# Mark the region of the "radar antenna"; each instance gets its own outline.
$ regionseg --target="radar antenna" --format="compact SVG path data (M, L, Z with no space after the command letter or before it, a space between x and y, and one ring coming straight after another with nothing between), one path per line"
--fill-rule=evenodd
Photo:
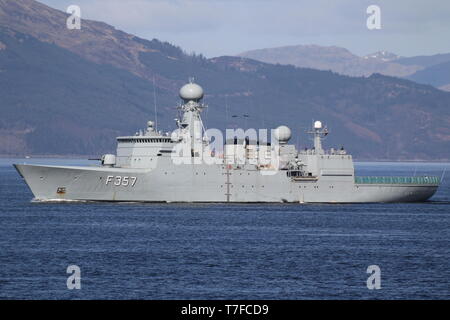
M323 154L324 152L323 148L322 147L321 140L328 135L329 131L325 125L324 127L321 121L314 121L312 128L312 130L309 130L308 133L313 135L314 143L314 149L317 155L318 154Z

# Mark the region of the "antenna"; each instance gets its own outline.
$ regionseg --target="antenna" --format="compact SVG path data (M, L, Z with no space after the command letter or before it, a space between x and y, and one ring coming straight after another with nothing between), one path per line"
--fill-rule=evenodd
M444 167L444 170L441 176L441 179L440 184L442 184L442 182L444 179L446 171L446 167Z
M158 128L157 113L156 95L155 78L155 76L153 76L153 87L154 103L154 108L155 124L155 131L158 132Z
M207 102L207 98L205 94L203 98L203 103L206 107L205 110L206 108L205 115L205 119L207 123L208 121L208 114L209 108L206 106L208 106ZM202 124L203 126L203 122L202 120Z
M228 94L226 94L225 97L225 128L228 128Z
M329 134L327 127L323 125L324 124L320 121L314 121L313 123L312 130L311 130L307 132L313 136L314 146L315 152L318 154L323 154L324 150L323 151L321 140Z

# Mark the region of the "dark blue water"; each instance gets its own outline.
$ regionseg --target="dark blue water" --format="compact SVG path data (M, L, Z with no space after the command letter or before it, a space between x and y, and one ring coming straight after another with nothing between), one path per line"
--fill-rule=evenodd
M240 205L210 204L206 205L89 203L51 204L29 202L33 196L11 166L11 160L0 160L0 298L45 299L325 299L450 299L450 164L423 164L365 163L357 165L357 172L362 175L411 175L430 174L441 175L445 166L449 172L442 186L431 202L418 204L318 205L279 204L267 205ZM81 290L68 290L66 268L73 263L81 268ZM374 263L381 268L381 290L368 290L366 268Z

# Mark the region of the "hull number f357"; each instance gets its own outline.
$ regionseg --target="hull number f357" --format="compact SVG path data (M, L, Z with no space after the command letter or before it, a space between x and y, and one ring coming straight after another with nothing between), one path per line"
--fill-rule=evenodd
M115 185L116 186L122 186L129 187L127 186L133 187L135 186L137 179L137 177L121 176L107 176L106 181L106 185L111 184Z

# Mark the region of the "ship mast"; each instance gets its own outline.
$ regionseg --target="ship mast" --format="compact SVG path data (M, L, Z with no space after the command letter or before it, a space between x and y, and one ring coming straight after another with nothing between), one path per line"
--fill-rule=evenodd
M323 150L321 141L324 137L328 135L329 132L327 128L323 126L322 122L320 121L315 121L313 125L312 131L308 131L308 133L313 135L315 153L318 154L324 154L324 150Z
M204 104L201 101L204 95L203 90L198 84L194 83L194 79L190 77L189 82L180 89L180 98L184 101L179 107L183 113L182 119L179 125L182 130L188 133L191 143L191 152L194 157L201 150L195 150L197 146L201 146L203 142L203 134L204 128L200 113L208 106Z

